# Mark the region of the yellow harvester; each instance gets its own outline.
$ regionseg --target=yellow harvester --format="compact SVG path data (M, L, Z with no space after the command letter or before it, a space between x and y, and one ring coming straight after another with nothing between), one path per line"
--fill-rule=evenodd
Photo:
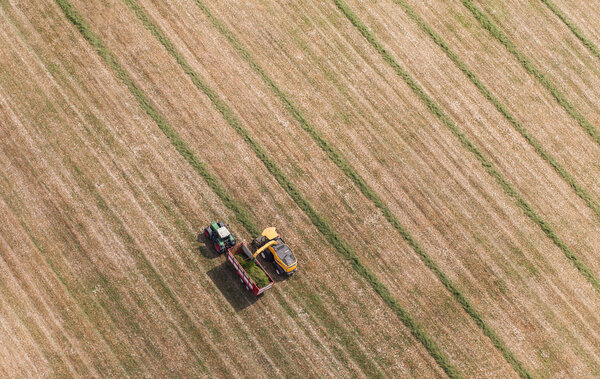
M263 230L262 235L252 241L252 246L257 250L252 254L255 258L260 254L263 259L274 262L275 270L279 275L287 274L288 276L294 274L297 270L297 260L289 248L284 242L275 227L270 227Z

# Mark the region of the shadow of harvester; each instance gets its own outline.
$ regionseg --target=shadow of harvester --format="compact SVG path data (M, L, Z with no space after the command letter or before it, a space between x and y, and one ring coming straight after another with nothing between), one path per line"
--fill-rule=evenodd
M256 297L250 292L246 290L245 286L241 283L238 275L230 263L226 261L215 267L206 273L234 309L237 313L238 312L254 304L262 295Z

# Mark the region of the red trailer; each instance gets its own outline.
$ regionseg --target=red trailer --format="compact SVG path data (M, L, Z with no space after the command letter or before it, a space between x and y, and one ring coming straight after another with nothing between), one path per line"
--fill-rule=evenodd
M270 276L256 259L252 258L252 254L245 244L246 243L241 242L227 250L227 260L231 263L238 274L242 283L246 286L246 289L252 292L256 297L272 287L274 283L273 279ZM235 255L241 256L245 259L253 259L257 265L266 275L269 280L269 284L261 288L257 286L235 257Z

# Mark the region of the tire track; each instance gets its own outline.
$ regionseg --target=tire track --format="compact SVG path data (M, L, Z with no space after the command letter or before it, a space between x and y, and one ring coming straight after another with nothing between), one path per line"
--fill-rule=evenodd
M373 288L409 329L414 336L420 341L449 376L460 377L459 373L451 364L436 344L430 339L422 328L391 295L389 291L360 261L353 250L343 242L337 234L329 225L312 207L286 178L283 173L240 125L233 113L218 97L212 90L205 86L187 64L180 58L176 57L179 64L187 67L186 73L191 76L193 81L210 98L226 120L247 142L274 177L334 247L350 262L352 266ZM150 103L147 97L135 84L114 56L104 45L97 35L92 32L89 26L72 4L66 0L56 0L68 18L97 51L107 64L124 83L129 89L147 114L153 119L168 138L176 149L188 162L207 182L212 189L235 214L241 224L258 234L258 229L252 222L248 213L224 191L215 178L208 170L205 164L199 160L186 144L175 132L167 121Z

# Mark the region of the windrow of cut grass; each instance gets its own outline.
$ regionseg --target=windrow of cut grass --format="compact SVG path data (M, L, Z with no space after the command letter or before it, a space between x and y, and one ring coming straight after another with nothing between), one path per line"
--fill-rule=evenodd
M167 47L194 82L211 100L229 124L242 136L278 182L338 252L349 261L354 270L367 281L412 333L424 346L444 371L451 377L461 377L460 374L433 340L428 336L424 330L398 302L370 270L363 265L356 254L312 207L285 176L279 168L241 126L230 108L209 88L200 80L198 76L175 50L173 46L155 26L150 30ZM257 228L250 219L249 215L227 194L207 168L177 134L166 120L151 104L148 99L121 65L71 3L66 0L56 0L68 19L76 26L83 36L94 48L105 62L126 85L141 107L156 123L177 150L188 162L208 183L211 188L236 215L241 224L258 234ZM128 2L147 27L153 25L134 2Z
M560 175L595 214L600 220L600 205L581 184L578 183L575 179L550 153L546 151L541 143L532 135L528 131L519 120L510 113L508 109L475 74L458 56L443 39L440 35L433 30L414 10L405 0L394 0L395 3L401 6L406 13L433 40L478 89L482 94L505 118L524 139L532 146L542 159L543 159Z
M295 323L294 330L302 330L309 336L315 333L315 329L320 330L334 330L335 332L330 334L326 333L318 336L320 339L315 340L315 349L319 348L320 354L327 354L327 348L323 349L324 344L331 343L338 353L332 361L336 360L341 356L346 355L346 360L352 368L353 372L359 373L363 371L366 375L373 376L382 375L382 371L378 369L377 364L373 364L373 360L369 353L365 354L365 350L360 341L357 345L350 343L355 340L361 341L361 337L365 337L369 334L359 333L353 330L354 324L339 323L340 317L346 317L345 312L337 312L337 308L333 307L336 314L334 315L331 310L326 307L321 306L317 318L317 328L309 323L304 322L303 318L292 316L296 319L289 318L287 321L291 323ZM185 227L181 234L186 236L190 239L183 243L182 249L182 257L185 263L185 268L190 267L199 274L198 277L205 277L207 267L214 266L215 261L200 254L190 254L189 245L195 245L195 236L190 228L205 222L208 218L200 216L188 210L190 204L184 204L182 209L185 216L176 220L176 224L183 224ZM277 362L277 367L283 371L290 370L289 367L294 367L283 363L274 352L279 351L283 351L286 346L278 341L273 342L272 329L264 330L259 327L252 327L252 333L244 335L240 330L244 328L238 328L231 334L240 339L259 342L254 344L254 348L261 346L266 346L265 349L272 361ZM128 183L134 199L139 199L145 196L143 188L139 188L135 191L136 183L129 183L130 177L130 173L117 171L115 176L124 178ZM312 316L314 308L312 300L308 301L309 296L315 296L314 290L310 290L303 292L299 298L307 305L306 309ZM281 308L302 308L302 304L290 304L283 300L281 302ZM213 297L225 301L224 297L215 296L214 289L210 285L205 289L208 291L206 296ZM238 297L237 288L233 288L230 290L235 292L236 298L243 302L247 299L243 290ZM182 289L185 284L186 279L174 282L172 288ZM310 352L305 355L305 359L312 359L317 355ZM108 157L112 153L115 146L111 146L108 150L104 152ZM305 274L293 281L294 284L301 280L307 280ZM223 306L218 308L226 313L231 311L227 306ZM197 256L200 261L195 260L187 261L186 258ZM269 310L268 315L276 318L280 317ZM134 158L126 155L120 158L124 160L129 160ZM171 210L177 207L177 204L169 203ZM159 207L162 211L163 202L157 200ZM69 121L64 120L61 124L69 125ZM94 125L92 129L100 128L102 125ZM353 277L353 281L361 282L360 278L354 279ZM393 316L391 312L387 311L388 317ZM272 301L270 295L266 301ZM303 346L296 342L294 346ZM190 306L192 312L195 311L194 307ZM185 295L179 291L178 296ZM84 101L95 101L92 99L87 99ZM82 127L87 127L84 121ZM382 303L378 298L376 303ZM379 367L386 367L380 363ZM171 234L172 229L167 228ZM346 275L349 268L344 271ZM108 158L108 162L111 162L111 158ZM280 295L277 299L283 299ZM358 321L355 317L352 321ZM275 336L279 332L276 329ZM133 147L134 151L139 148ZM115 207L114 203L109 206ZM201 207L206 205L200 203ZM353 361L358 362L356 366ZM233 317L238 317L233 313ZM65 83L60 82L61 86ZM173 199L177 198L176 194ZM264 365L268 368L271 366ZM178 154L174 152L177 156L179 158ZM184 164L188 164L182 160ZM180 203L177 199L176 203ZM188 281L190 277L186 277ZM271 309L277 308L273 306ZM166 234L167 238L170 235ZM144 168L142 171L146 172ZM105 155L101 153L101 156ZM310 286L305 287L310 288Z
M600 52L595 44L583 35L583 33L572 20L568 19L568 18L554 3L549 0L539 0L543 3L561 20L571 31L589 50L593 55L600 59Z
M141 250L137 245L134 239L123 224L119 216L115 214L102 197L90 179L72 162L67 158L65 166L70 167L81 188L88 190L95 199L98 206L104 213L106 217L116 228L118 235L132 253L132 256L136 258L136 262L142 273L157 293L157 296L164 300L163 304L168 309L170 308L172 314L182 318L179 323L182 329L192 335L201 336L186 315L185 311L180 312L176 307L180 307L172 294L166 285L155 271L151 264L145 257L141 255ZM124 318L129 322L128 326L131 331L136 331L142 336L144 335L137 326L133 314L128 312ZM112 293L118 293L115 288L109 280L103 279L101 283L103 287L107 286L107 292ZM58 151L62 152L61 156L65 157L69 157L69 151L62 150L61 146L57 146ZM203 339L197 339L196 347L207 345ZM197 355L197 367L203 367L202 361ZM195 349L188 345L187 348L193 354L197 354ZM181 328L177 327L172 329L178 334ZM187 344L187 339L181 338L184 344ZM118 306L120 303L118 297L115 302ZM148 342L148 347L151 348L153 342ZM74 235L72 238L77 239ZM171 307L175 307L174 311Z
M490 18L487 14L482 11L470 0L461 0L462 4L470 11L484 29L488 31L490 35L500 42L519 62L527 72L534 76L552 95L558 103L590 136L596 143L600 145L600 133L585 117L550 80L545 74L536 67L533 64L517 47L510 39Z
M85 294L86 290L74 280L70 280L64 273L67 269L51 258L52 254L31 232L27 226L21 220L21 226L38 251L57 278L84 314L97 329L103 339L118 358L120 364L128 375L141 374L142 370L127 350L123 348L123 341L116 341L107 331L106 321L102 322L96 317L104 312L108 315L113 325L119 325L122 321L114 317L114 305L119 314L124 315L124 319L132 332L141 334L141 331L133 320L133 314L125 307L121 306L121 294L111 282L94 263L84 250L76 243L68 249L77 254L80 259L96 272L98 281L105 289L110 301L104 301L101 297L97 301L91 301ZM12 203L6 191L2 197L18 216L25 217L19 213L25 208L21 205ZM62 211L54 205L53 201L46 202L53 210L54 215L60 220L62 216ZM69 236L62 235L63 240L78 241L71 229L67 229L60 234L69 233ZM42 180L40 185L45 186ZM108 309L113 308L113 313ZM53 233L49 229L47 233ZM33 171L31 165L29 169ZM27 158L23 158L25 162Z
M224 35L238 53L263 80L267 85L281 101L285 107L317 144L346 176L358 187L365 197L381 210L388 222L394 227L413 249L422 261L435 275L492 342L495 347L500 351L508 362L518 371L523 369L523 365L518 361L493 330L483 319L479 313L450 279L440 268L433 258L428 255L392 212L384 203L344 157L333 147L305 117L302 113L253 58L249 52L244 48L233 34L210 10L201 0L194 1L220 33ZM497 102L503 110L502 105Z
M530 220L537 224L544 233L563 253L572 263L586 280L593 286L596 291L600 293L600 283L591 270L575 255L550 226L546 221L541 218L523 197L503 175L496 169L494 164L476 147L443 110L423 89L412 77L378 41L372 33L342 0L334 0L340 10L348 19L362 34L372 46L408 85L434 115L438 117L451 131L458 139L465 149L471 152L482 165L488 173L500 186L509 197L514 199L516 203Z
M96 146L93 135L89 136L90 140L79 141L77 138L74 138L71 133L73 129L79 129L76 127L72 127L73 120L66 117L62 118L60 114L55 117L61 117L61 121L57 123L61 127L57 128L49 128L55 130L53 131L59 130L67 136L68 135L67 139L71 142L69 143L66 151L60 149L61 144L54 145L59 152L59 156L68 156L74 152L69 149L73 146L79 146L84 145L89 146L90 141L93 140L92 145ZM119 166L115 167L115 171L108 172L109 175L114 175L125 180L133 194L135 199L143 199L144 195L143 189L140 193L140 188L135 189L136 185L133 183L131 183L132 180L130 172L126 172L120 171ZM283 351L282 346L277 343L278 342L273 343L273 338L269 339L269 332L266 328L266 325L263 329L261 324L261 327L256 328L255 331L259 332L260 338L266 338L269 343L261 343L250 345L252 349L255 349L262 345L270 347L273 346L273 350L281 352ZM102 159L98 161L96 166L91 169L94 174L98 171L104 171L101 169L99 170L96 168L104 166L102 160L106 157L108 162L117 162L118 158L114 161L115 157L111 156L114 152L113 148L109 148L108 151L101 149L100 157L101 155ZM46 91L44 91L40 88L33 91L41 97L46 97L45 101L38 101L43 104L47 103L49 104L56 102L56 98L51 99L52 95L48 95L48 97L42 94ZM248 334L244 338L244 334L240 331L245 329L243 328L236 328L233 334L236 337L241 337L242 340L251 340L255 337ZM195 268L200 274L205 274L202 269L207 266L205 265L199 267L198 262L186 262L186 267ZM138 323L130 325L125 322L121 322L120 324L118 323L115 325L126 325L123 331L123 334L132 334L131 332L136 330L130 326L136 326ZM137 313L134 309L132 314L128 314L125 320L128 321L135 322L136 318L143 318L143 316ZM184 323L162 322L160 323L165 325L169 323L171 327L172 325L171 331L175 331L180 329L180 325L186 326ZM52 117L48 116L50 112L46 112L42 118L42 121L38 122L34 122L30 124L37 125L44 125L43 120L48 118L54 118L54 112L52 113ZM149 375L148 372L152 372L152 368L150 371L142 372L133 372L128 375L135 376L144 376ZM104 188L108 187L107 183L106 178L99 179L98 180L96 176L96 180L92 179L94 183L102 182ZM65 229L71 228L68 222L62 222L64 220L60 220L60 222L55 223ZM120 357L126 357L127 349L116 354ZM186 249L184 257L185 258L194 256L194 254L189 254L189 250ZM107 320L103 320L103 322L98 323L103 326L103 331L108 324ZM44 135L49 141L54 140L54 138L48 136L42 131L40 134ZM156 335L150 337L153 342L159 341L160 337L157 338ZM193 366L202 367L198 364L189 365L185 368L192 370ZM63 13L59 11L58 15L63 17L62 18L66 22L70 29L71 25L64 19L64 15L61 14ZM92 267L88 262L84 261L83 265L87 268ZM85 122L81 122L82 126L87 132L88 128ZM118 287L123 288L129 287L123 283L119 283ZM96 128L102 128L102 125L95 125L92 129L96 130ZM72 205L66 207L64 206L58 205L59 208L66 209ZM77 208L82 208L85 204L78 204ZM81 231L77 230L77 233L80 237L83 233ZM181 292L177 294L179 296L186 295L185 291L183 294ZM172 314L167 315L171 319L174 312L168 312ZM114 209L115 207L114 203L108 205ZM69 284L72 290L74 285L72 282L71 282ZM102 282L98 285L102 288L105 288ZM123 346L123 345L127 347L127 343L123 344L119 344L119 346ZM72 251L68 248L65 248L64 251ZM225 304L224 299L220 298L221 302ZM173 271L178 272L181 270L178 268ZM193 359L189 359L188 362L193 363ZM281 363L285 361L282 359L277 362ZM195 241L195 236L189 240ZM194 244L194 242L190 242L187 246ZM140 299L136 299L140 301L144 301L147 299ZM149 220L153 224L156 220ZM81 338L82 342L86 340L86 338ZM14 102L20 102L16 99L13 99ZM184 356L188 357L187 350ZM87 163L89 158L83 160ZM50 201L47 203L51 204L55 201ZM77 219L78 217L76 214L73 218ZM44 145L46 147L49 145L45 142ZM27 100L21 102L27 104ZM188 343L184 339L183 344ZM79 238L74 236L73 236L72 239ZM140 361L143 359L139 359L139 355L138 354L138 360ZM145 307L149 310L149 305ZM108 314L112 317L112 312ZM147 347L142 347L144 351ZM128 351L133 351L130 347ZM55 195L56 198L56 192L52 191ZM23 116L22 112L19 116ZM56 164L56 166L60 166L60 164ZM60 214L60 212L56 212L56 214ZM70 217L68 221L72 221ZM139 309L136 311L141 313ZM273 360L277 360L275 356ZM39 115L43 112L38 112ZM91 171L87 170L88 174ZM207 319L202 321L207 322ZM159 345L159 350L162 346ZM146 286L143 284L142 288ZM131 307L125 306L129 309ZM179 344L179 338L175 337L177 338ZM176 152L177 158L179 157ZM187 164L184 162L186 166L187 169ZM54 175L50 175L51 178ZM78 222L82 222L79 219ZM76 225L75 229L78 229ZM217 313L214 310L213 313ZM101 340L99 337L97 340ZM216 369L220 371L218 367ZM124 375L123 373L118 375ZM81 202L84 203L83 199ZM116 314L117 312L112 311ZM45 54L40 54L43 56ZM67 111L66 113L71 113ZM35 145L35 142L32 144ZM99 372L106 371L104 370ZM88 43L84 41L86 44ZM127 224L127 220L125 223ZM135 317L132 315L136 315ZM164 358L160 360L164 360ZM23 117L27 118L26 116ZM169 260L172 261L172 259ZM135 309L135 307L132 308Z

